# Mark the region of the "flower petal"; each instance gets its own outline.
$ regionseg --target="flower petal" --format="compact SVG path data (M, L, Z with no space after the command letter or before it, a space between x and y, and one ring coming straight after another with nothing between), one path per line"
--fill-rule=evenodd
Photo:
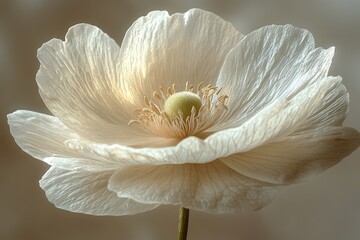
M357 149L360 144L360 134L355 129L344 127L327 127L320 130L310 131L301 135L294 135L282 138L281 140L264 145L245 153L236 154L223 159L221 161L239 173L254 179L276 184L289 184L301 181L309 177L319 173L334 165Z
M10 127L10 130L16 142L25 152L38 159L43 160L47 157L52 156L69 156L80 157L80 155L65 146L64 143L67 139L79 138L77 134L74 133L59 120L55 117L30 111L23 110L19 110L8 115L8 123Z
M100 171L110 169L115 169L119 168L120 164L112 160L98 157L96 159L90 152L80 154L78 151L75 151L67 146L65 142L70 139L79 139L78 135L74 133L58 119L56 117L29 111L20 110L8 115L8 122L10 126L10 130L17 144L28 154L49 164L63 169L74 170Z
M120 170L111 177L109 183L109 189L117 193L119 197L130 198L143 203L163 204L180 205L192 209L216 213L227 213L242 212L259 209L270 203L270 202L279 189L273 185L250 179L235 172L219 161L216 161L211 163L205 164L161 165L163 166L130 166Z
M116 144L115 145L99 144L77 140L67 142L68 146L73 149L91 153L107 159L113 159L113 161L128 165L133 164L159 165L164 164L205 163L240 152L246 152L267 142L288 135L296 130L298 126L305 122L308 117L318 105L325 94L333 84L338 84L340 79L330 77L317 82L306 88L289 101L285 99L280 99L268 106L239 127L225 130L213 134L204 140L194 137L188 137L175 146L158 148L132 148Z
M322 100L318 106L314 111L308 118L295 132L301 133L301 132L317 128L322 128L330 126L341 126L347 115L349 108L349 95L344 85L340 81L336 84L333 84L326 95ZM338 79L342 79L339 76Z
M56 207L73 212L95 215L111 215L115 216L135 214L151 210L157 207L159 205L149 204L142 204L126 198L119 198L115 193L108 190L107 186L109 179L113 172L77 172L64 170L52 167L43 177L40 181L40 185L44 190L50 202L54 203Z
M133 136L144 135L144 131L139 128L128 126L129 120L133 118L132 110L134 109L123 82L120 81L119 67L120 61L120 48L115 42L98 28L87 24L78 24L69 29L64 41L54 39L44 44L38 51L38 58L41 64L36 77L40 93L46 105L54 115L80 135L96 141L116 143L125 143L129 135Z
M125 36L121 48L122 76L129 84L128 89L138 100L141 107L144 96L150 97L154 91L158 91L160 86L166 88L176 83L177 89L183 90L187 81L196 87L201 81L206 84L215 83L221 67L227 53L240 41L243 36L228 22L209 12L198 9L192 9L183 14L178 13L171 16L165 11L158 11L150 12L147 16L139 18L129 29Z
M229 98L227 104L229 109L220 123L214 130L239 126L248 119L275 100L284 97L290 98L310 83L325 78L328 72L334 52L334 48L330 48L326 50L320 48L314 49L314 41L311 33L304 29L296 28L290 25L282 26L275 26L273 25L264 27L250 33L235 47L228 54L222 67L217 85L223 88L222 94L228 94Z

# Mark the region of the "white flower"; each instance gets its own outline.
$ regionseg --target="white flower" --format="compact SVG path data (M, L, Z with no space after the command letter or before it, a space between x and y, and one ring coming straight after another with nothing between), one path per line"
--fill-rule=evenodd
M137 20L127 32L121 46L95 26L80 24L70 28L64 41L54 39L44 44L37 53L41 64L36 77L41 97L54 116L21 110L8 115L11 132L19 146L28 153L52 166L39 183L50 201L60 208L75 212L97 215L125 215L147 211L163 204L180 205L192 209L216 213L231 213L258 209L269 203L283 186L301 181L332 166L355 150L360 144L359 132L342 125L348 111L349 96L339 77L327 76L335 48L315 48L312 35L306 30L290 26L267 26L243 36L229 23L209 12L194 9L185 13L169 16L167 12L155 11ZM163 111L165 102L174 92L193 92L194 99L186 103L176 100L168 112Z

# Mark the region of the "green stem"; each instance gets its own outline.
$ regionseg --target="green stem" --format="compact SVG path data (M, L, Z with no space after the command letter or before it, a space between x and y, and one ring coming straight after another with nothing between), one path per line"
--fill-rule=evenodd
M189 217L189 209L185 208L181 206L179 212L178 232L178 240L186 240L187 238L188 227Z

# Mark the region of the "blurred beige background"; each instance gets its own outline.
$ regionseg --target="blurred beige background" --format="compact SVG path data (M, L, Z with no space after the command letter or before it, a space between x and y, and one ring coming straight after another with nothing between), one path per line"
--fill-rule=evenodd
M336 45L336 53L331 71L332 75L342 75L350 93L351 99L351 109L346 124L360 129L360 83L359 79L360 67L360 0L306 0L300 1L278 0L258 1L254 0L228 1L202 0L197 1L133 0L94 1L26 0L0 0L0 180L0 239L9 240L92 240L139 239L159 240L176 239L177 221L177 207L161 207L153 211L135 216L113 217L96 217L72 213L57 209L49 203L37 182L48 167L43 163L32 158L24 153L17 147L9 133L5 115L17 109L25 109L48 113L38 94L35 77L39 64L36 58L36 50L45 42L54 37L63 39L68 28L76 23L85 22L97 25L111 36L120 44L126 30L135 19L153 9L165 9L171 13L182 12L194 7L202 8L213 12L232 22L241 32L246 33L265 25L290 23L297 26L309 29L314 35L318 46L327 47ZM219 239L240 240L340 240L360 240L360 150L335 167L306 183L293 186L282 192L273 203L260 211L236 215L213 215L192 211L188 240L215 240Z

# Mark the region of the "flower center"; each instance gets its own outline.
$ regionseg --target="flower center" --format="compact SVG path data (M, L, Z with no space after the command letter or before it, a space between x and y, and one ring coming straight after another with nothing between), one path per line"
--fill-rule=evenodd
M163 87L153 93L153 100L149 100L145 95L144 100L146 107L133 110L138 113L137 120L130 120L129 125L137 123L147 131L163 137L174 138L184 138L192 135L196 135L207 130L216 124L220 120L227 108L225 102L228 96L219 94L222 90L210 84L202 88L202 82L195 88L187 82L185 86L185 90L180 92L176 92L174 84L165 91Z
M183 119L185 119L191 115L192 111L195 111L196 116L202 104L200 97L196 94L195 94L191 92L183 91L174 94L167 98L164 104L164 110L168 117L172 119L176 118L177 115L181 115Z

